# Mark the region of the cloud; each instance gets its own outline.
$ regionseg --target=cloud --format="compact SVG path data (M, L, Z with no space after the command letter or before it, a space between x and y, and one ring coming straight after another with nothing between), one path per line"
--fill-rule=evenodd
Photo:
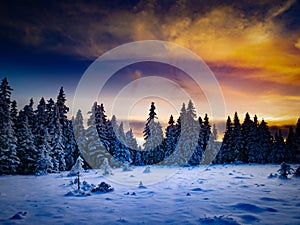
M77 1L71 4L63 2L47 5L40 3L35 8L25 4L20 6L0 7L0 39L6 38L34 49L38 51L53 52L80 58L94 59L108 50L128 42L150 39L166 40L187 47L204 59L211 67L220 82L225 94L225 98L229 105L230 112L238 109L245 111L250 108L253 112L260 110L270 117L277 115L285 116L280 111L285 110L289 117L299 116L294 108L298 109L300 81L300 28L294 25L298 29L289 29L290 24L296 24L293 13L298 3L294 0L285 1L279 0L250 1L246 0L236 1L222 1L196 0L160 1L152 0L148 1L111 1L91 2L87 4ZM189 87L195 95L200 95L189 81L174 77L178 83L185 87ZM144 71L136 70L131 75L135 79L140 77ZM14 11L19 7L18 16Z
M271 18L273 18L280 15L281 14L290 8L296 1L297 0L288 0L290 1L283 2L282 5L280 3L278 7L277 8L275 4L275 6L271 11L270 9L271 13Z

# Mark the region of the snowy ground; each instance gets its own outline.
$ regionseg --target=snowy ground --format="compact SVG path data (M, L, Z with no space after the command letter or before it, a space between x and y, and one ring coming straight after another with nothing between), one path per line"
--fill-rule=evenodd
M279 169L279 165L217 165L217 166L173 169L169 168L151 167L151 173L143 173L144 168L140 167L128 172L124 172L120 169L113 171L115 175L102 176L100 171L91 170L84 174L80 179L96 185L102 181L109 183L114 187L114 191L103 194L92 194L84 197L64 196L77 186L69 184L75 177L67 177L66 173L43 176L0 176L0 224L227 224L300 224L300 178L292 177L286 180L278 178L268 178L270 173L275 173ZM145 187L138 187L141 180Z

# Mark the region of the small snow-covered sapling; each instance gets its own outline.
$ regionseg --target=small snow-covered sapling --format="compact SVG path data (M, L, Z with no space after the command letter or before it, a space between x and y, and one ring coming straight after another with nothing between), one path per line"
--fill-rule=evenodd
M114 174L112 172L112 170L108 162L108 160L109 159L105 158L101 167L101 168L103 171L103 175L110 175Z

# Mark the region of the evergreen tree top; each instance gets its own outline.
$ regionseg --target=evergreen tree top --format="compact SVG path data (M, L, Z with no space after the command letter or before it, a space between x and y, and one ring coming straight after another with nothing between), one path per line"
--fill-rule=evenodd
M200 127L202 125L203 121L201 117L202 116L199 116L198 120Z
M0 86L0 97L6 100L6 102L10 104L10 97L13 90L9 85L6 77L4 78L3 79Z
M2 80L1 85L1 91L2 89L2 88L8 90L9 91L13 91L13 90L9 85L7 78L8 77L4 77Z
M44 97L43 96L40 100L39 104L43 104L42 105L46 104Z
M251 119L249 113L247 112L245 116L244 123L252 122L251 121Z
M234 127L236 128L240 126L240 123L237 112L236 111L234 116L234 120L233 124L234 122ZM249 116L249 118L250 118L250 117Z
M169 125L173 125L174 124L174 120L172 115L171 115L168 123Z
M258 124L258 119L256 114L254 117L254 121L252 121L256 124Z
M207 114L205 114L204 121L204 125L208 125L209 123L209 119Z
M30 100L29 106L32 108L34 104L34 101L32 97Z
M188 105L186 109L187 114L189 114L192 118L196 118L196 112L193 102L190 100L189 99Z
M228 116L226 124L226 130L232 130L232 124L230 116Z
M151 119L157 118L156 115L157 115L155 111L156 107L155 108L155 103L153 102L151 102L151 104L149 112L149 119L148 117L147 121L153 120Z
M182 114L186 114L186 110L185 103L182 104L181 112Z

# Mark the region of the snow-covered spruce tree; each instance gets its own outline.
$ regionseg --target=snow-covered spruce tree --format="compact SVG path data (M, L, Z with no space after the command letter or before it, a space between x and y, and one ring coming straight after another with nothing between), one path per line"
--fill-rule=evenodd
M258 134L259 136L258 141L259 151L257 152L256 161L258 163L263 163L261 164L267 163L269 162L272 146L272 136L270 132L266 122L263 119L262 121L259 125L258 130Z
M213 124L213 128L211 133L210 136L208 144L206 148L204 159L204 162L202 163L208 164L212 163L216 163L216 157L220 149L221 145L221 143L219 142L217 142L217 129L215 124Z
M226 124L226 129L221 147L221 148L216 158L216 162L220 164L225 164L234 162L236 160L236 156L237 155L233 154L232 149L234 137L233 136L233 127L230 116L228 116Z
M15 126L17 122L18 111L17 107L17 103L14 99L11 104L10 114L13 126L14 132L16 132L16 130Z
M156 103L152 102L151 105L149 112L149 118L148 116L147 121L143 132L144 136L144 139L145 141L150 138L151 134L151 131L149 126L150 122L151 121L155 119L155 118L157 119L156 115L157 115L155 111L156 108L154 104Z
M69 108L65 104L67 100L66 99L65 94L63 88L64 87L61 87L58 95L57 98L56 104L59 121L63 128L63 129L66 128L67 130L68 124L67 113L69 112ZM55 107L54 105L53 110Z
M130 149L130 148L127 141L122 122L121 121L120 126L117 125L117 121L115 116L113 116L111 121L108 122L108 137L110 145L110 151L113 157L109 160L114 167L119 167L124 165L125 164L131 164L133 161L133 153L135 149L134 148ZM131 129L131 133L130 135L130 131L128 135L131 137L131 140L128 140L136 144L136 142L134 138ZM131 146L133 147L137 147L137 145L135 146ZM116 129L116 133L114 132Z
M117 159L115 157L111 157L115 154L116 150L117 145L118 147L118 143L116 143L118 139L117 137L118 131L118 127L116 117L114 114L111 119L107 121L107 134L106 139L109 144L109 146L105 153L107 155L103 157L106 158L108 158L108 160L111 166L115 168L121 166L121 162Z
M163 141L163 133L162 128L159 122L156 122L155 119L157 119L156 115L154 102L152 102L151 105L149 112L149 116L147 119L147 121L143 132L144 136L145 143L144 144L144 150L147 152L141 152L141 156L142 160L144 157L145 164L153 164L158 162L162 160L164 156L163 155L163 151L161 145Z
M204 129L201 129L204 127L203 122L203 118L202 120L201 116L199 116L198 121L200 129L199 134L198 141L198 145L203 149L205 137L204 136Z
M166 134L165 132L166 138L164 139L165 145L165 160L173 153L176 147L178 138L177 135L176 130L176 126L172 114L169 119L167 128L166 129Z
M116 141L114 143L113 150L114 148L113 155L114 159L117 159L119 162L117 166L121 166L125 163L126 164L131 164L132 162L132 158L131 153L129 149L123 142L116 139Z
M55 103L53 114L52 112L51 122L49 125L49 132L51 139L50 145L51 147L51 152L53 167L53 172L63 171L66 170L66 166L64 149L65 149L64 143L63 128L62 124L60 123L59 110L58 106Z
M142 159L141 158L141 149L138 151L137 151L134 157L135 157L134 160L134 165L137 166L144 166L145 165Z
M66 169L70 169L73 165L75 160L74 155L75 150L76 152L76 144L73 132L72 123L71 124L67 117L67 113L69 112L69 108L66 105L66 101L67 101L63 87L61 87L58 95L55 106L56 105L58 112L59 123L61 124L62 134L62 143L64 147L65 161L65 167Z
M160 124L159 125L156 121L155 123L155 119L158 119L156 115L154 102L152 102L151 105L149 112L149 116L148 118L143 132L144 136L145 143L144 144L144 149L147 151L153 150L156 147L162 142L163 138L163 133Z
M183 102L181 110L180 115L177 121L175 133L175 137L178 137L177 141L177 145L173 147L175 148L173 154L168 157L165 161L167 165L181 165L181 166L186 164L186 159L188 158L189 160L190 156L186 156L183 147L184 142L183 141L184 137L181 137L182 134L181 133L182 129L184 131L187 129L183 129L183 125L185 125L185 121L187 116L185 104ZM188 135L186 134L185 134L186 136Z
M38 151L35 169L34 173L42 175L53 171L53 166L51 154L51 148L50 143L51 141L50 136L48 132L48 118L46 110L46 104L44 98L42 98L39 103L39 104L35 113L36 115L36 123L34 126L33 132L34 136L34 143L37 151Z
M109 153L108 153L107 149L109 149L109 144L107 130L107 123L106 116L102 114L104 114L104 109L102 104L102 108L95 102L91 110L91 111L87 113L91 115L87 122L88 127L86 131L87 151L85 154L84 158L92 168L100 168L103 162L104 158L109 157Z
M163 142L163 147L165 154L164 153L164 158L163 165L175 165L177 161L178 143L180 138L181 130L181 120L180 115L175 125L174 123L175 122L171 120L171 117L169 122L171 122L167 128L166 133L166 137ZM173 126L172 125L173 122Z
M294 162L295 162L296 156L295 139L296 141L295 136L296 138L293 127L291 125L289 128L288 138L287 136L286 142L286 146L288 150L289 152L290 150L291 156L291 160L289 161Z
M73 124L72 120L68 120L68 124L67 129L65 133L66 137L65 150L64 150L66 165L66 170L70 170L74 164L75 162L75 160L78 156L78 147L75 138L73 130Z
M193 103L190 99L186 110L186 122L185 120L187 126L186 128L188 132L188 139L189 143L188 144L189 150L192 154L187 164L188 165L192 165L192 166L200 164L203 158L205 149L209 138L210 130L210 126L208 120L207 113L205 116L206 121L203 123L202 132L201 130L201 126L200 125L196 119L197 117L195 108ZM199 135L201 131L203 134L203 138L204 137L203 141L204 145L203 146L199 145Z
M149 139L145 148L146 152L144 152L146 155L147 160L147 164L151 165L162 161L164 157L164 153L163 146L164 146L163 139L163 133L162 128L159 122L154 122L156 121L152 120L149 125L151 131L151 135Z
M246 113L245 119L242 125L242 131L244 143L243 153L243 157L241 157L241 161L255 163L257 160L257 155L259 154L258 137L259 137L258 132L258 124L256 115L254 118L254 121L251 120L249 115L250 114Z
M286 162L288 157L288 153L280 128L275 134L274 143L273 141L271 156L271 162L274 163L279 163Z
M83 156L88 163L92 168L100 168L100 166L97 161L97 156L100 150L100 149L104 148L99 138L95 123L95 113L97 106L97 102L95 102L92 107L92 109L87 113L91 115L87 121L87 129L85 133L86 135L86 152L83 152Z
M195 150L191 158L188 163L188 165L195 166L200 164L201 163L205 162L204 153L206 146L207 146L209 137L208 136L211 131L210 130L210 126L208 120L207 113L205 116L206 120L205 125L201 117L198 118L199 130L197 145Z
M102 103L96 107L95 114L95 123L100 139L101 143L102 142L106 149L109 149L109 141L107 140L108 134L108 128L107 126L108 122L107 117L105 113L104 105Z
M209 150L208 147L209 143L211 134L211 126L209 122L209 119L207 114L205 114L204 120L202 124L200 126L199 139L198 143L201 143L200 147L203 149L204 153L204 157L202 157L202 163L207 164L211 163L212 151L211 147ZM200 138L201 136L202 140Z
M185 104L182 105L180 116L181 129L180 136L177 147L174 153L175 160L173 160L175 164L176 165L180 166L187 165L199 164L201 162L197 163L193 162L194 161L192 156L196 151L196 154L200 156L202 158L203 153L202 149L199 149L200 151L199 155L197 147L198 145L198 140L200 128L197 120L196 119L196 114L194 106L192 102L193 101L189 101L187 109L185 109ZM190 158L193 161L189 162Z
M78 110L75 118L73 121L73 126L74 136L76 137L76 141L78 148L77 157L79 156L83 157L83 152L87 152L86 146L87 148L87 142L85 134L85 130L84 126L83 117L81 110Z
M204 151L206 150L209 140L211 133L211 126L209 122L209 119L207 114L205 114L204 120L202 125L201 127L201 131L200 131L203 135L203 146L201 146Z
M82 173L84 171L83 167L84 163L83 159L79 156L76 161L76 162L72 167L69 173L68 172L68 176L76 176L79 174L77 173Z
M245 148L248 150L248 160L246 160L250 163L255 163L259 160L258 157L260 153L260 150L258 144L259 135L258 132L258 122L256 114L253 120L254 121L250 120L251 122L249 128L249 132L247 138L248 139L244 141Z
M130 127L129 131L127 131L125 135L126 139L126 143L129 148L136 150L138 149L138 146L136 138L135 138L132 130Z
M119 141L123 143L124 144L126 144L126 139L125 135L123 122L121 122L118 128L118 136L117 136Z
M20 165L18 171L21 174L34 174L36 170L36 162L38 158L38 152L34 143L34 137L28 123L28 118L24 111L20 111L20 112L17 118L16 125L17 149L17 156L19 157L20 161Z
M33 109L34 102L32 98L31 97L29 104L25 105L23 110L26 115L27 115L28 121L28 122L30 129L34 129L33 128L36 122L36 116Z
M246 150L244 148L244 139L242 131L242 127L239 120L237 112L235 112L233 123L233 134L232 147L231 151L233 156L234 162L240 161L241 162L246 162L248 158L248 154Z
M17 139L16 139L13 127L13 123L10 110L11 104L11 93L13 90L8 83L7 78L4 78L1 83L0 88L0 174L11 174L16 173L20 162L19 158L17 156L16 145Z
M45 102L45 115L46 123L45 123L48 127L48 124L52 123L51 122L52 114L53 114L54 108L55 103L51 97L47 102L46 104Z

